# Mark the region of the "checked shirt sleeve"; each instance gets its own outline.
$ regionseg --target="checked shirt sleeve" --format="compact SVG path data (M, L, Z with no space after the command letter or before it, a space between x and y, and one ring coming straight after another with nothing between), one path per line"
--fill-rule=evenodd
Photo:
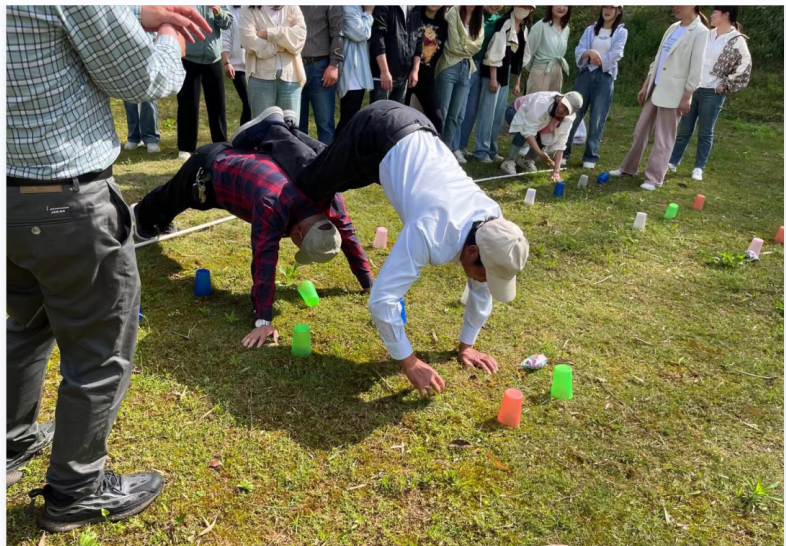
M342 196L338 192L335 196L327 213L328 218L338 230L342 240L341 249L345 256L353 273L356 277L363 288L366 289L372 286L373 280L370 270L367 257L363 248L356 234L354 226L346 210Z
M251 267L253 282L251 297L255 318L272 321L273 315L273 304L275 292L275 281L280 239L285 235L285 228L287 220L269 208L257 203L254 207L252 215L251 226L252 262Z
M180 46L173 37L165 35L159 37L153 42L140 25L138 13L126 7L112 6L63 6L57 8L65 31L81 58L93 82L110 96L136 103L153 101L179 92L186 74L180 58Z

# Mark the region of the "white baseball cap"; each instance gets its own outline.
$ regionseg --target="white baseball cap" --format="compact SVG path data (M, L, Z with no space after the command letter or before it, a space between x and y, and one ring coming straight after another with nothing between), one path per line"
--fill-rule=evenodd
M571 91L562 96L561 102L569 111L568 115L570 115L582 108L583 102L583 98L581 94L575 91Z
M522 231L515 223L502 218L498 218L484 223L476 231L476 241L480 257L486 272L486 279L489 290L494 300L504 303L512 301L516 295L516 276L525 266L529 251L529 245Z
M338 254L341 244L341 239L337 229L328 219L317 221L309 230L302 241L299 251L295 255L296 262L303 265L315 262L318 263L325 263L329 261ZM326 229L321 229L326 226Z

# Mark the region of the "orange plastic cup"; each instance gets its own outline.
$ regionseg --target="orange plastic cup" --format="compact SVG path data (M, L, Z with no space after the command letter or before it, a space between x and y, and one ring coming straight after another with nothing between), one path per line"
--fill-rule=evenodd
M503 398L497 419L504 426L512 428L516 428L520 425L521 416L523 395L518 389L507 389L504 394Z
M692 208L699 211L703 210L703 208L705 201L705 196L700 194L698 194L695 198L691 208Z
M781 244L784 244L784 226L780 226L780 227L777 233L774 238L774 242Z

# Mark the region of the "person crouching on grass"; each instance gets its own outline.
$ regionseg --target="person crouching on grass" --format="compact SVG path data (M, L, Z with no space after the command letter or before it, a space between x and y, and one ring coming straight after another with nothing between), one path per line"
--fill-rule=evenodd
M506 159L500 167L507 174L516 174L516 162L527 172L536 172L535 158L541 158L548 166L554 168L550 178L556 182L561 180L560 169L563 153L567 146L568 138L577 112L583 104L582 96L578 92L572 91L565 94L547 91L529 94L519 98L506 110L506 118L510 126L510 133L515 134ZM523 153L522 148L526 144L530 150Z
M399 305L424 266L453 263L461 266L468 280L469 294L458 344L458 361L468 367L476 367L488 373L497 373L498 365L494 358L475 349L474 344L492 309L492 298L503 303L511 302L516 296L516 275L524 268L530 247L520 228L503 217L500 206L485 194L463 170L448 146L443 143L433 125L424 114L393 101L378 101L359 111L326 148L293 127L285 125L279 112L264 114L238 130L233 137L233 146L238 149L257 149L268 152L305 194L314 200L331 199L336 192L366 187L378 182L403 223L403 227L371 290L369 309L378 331L392 358L400 362L402 371L422 395L445 388L445 382L432 367L418 359L406 335Z
M133 209L136 237L143 241L155 238L167 228L172 229L171 223L176 216L187 209L206 210L222 208L251 224L252 271L253 283L251 296L255 321L254 328L243 340L244 347L261 347L270 335L277 342L278 332L272 325L276 274L280 239L289 236L298 249L294 259L301 264L329 262L341 250L345 255L352 271L365 291L374 284L366 255L358 239L341 195L337 193L322 199L312 200L296 187L270 156L252 151L233 150L227 142L202 146L191 156L170 181L147 194Z

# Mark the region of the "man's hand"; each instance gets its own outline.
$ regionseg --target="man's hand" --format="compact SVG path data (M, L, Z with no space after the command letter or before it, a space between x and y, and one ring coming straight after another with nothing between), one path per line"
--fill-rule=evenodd
M409 357L401 361L402 370L411 383L417 388L421 396L425 396L431 393L432 390L441 393L445 387L445 383L436 371L427 364L419 360L414 353Z
M681 101L678 107L678 115L683 116L689 113L691 105L691 101L690 97L684 97Z
M417 85L419 78L419 65L413 68L408 76L408 88L413 88Z
M201 32L212 33L211 27L193 6L166 6L144 5L140 7L140 22L144 30L148 32L158 32L162 25L171 24L190 44L195 42L193 35L200 40L204 40L206 36Z
M244 338L242 343L247 348L262 347L269 336L272 336L274 343L277 343L279 335L277 330L271 325L265 325L255 328L246 336Z
M497 373L499 367L494 358L490 356L475 350L472 346L461 343L458 352L458 360L465 366L471 368L478 368L490 374Z
M168 35L174 38L178 43L181 58L185 56L186 52L186 47L185 40L182 34L173 26L169 24L165 24L158 28L158 35Z
M210 8L213 13L214 16L218 16L221 12L221 10L220 6L216 5L209 5L208 7Z
M334 86L338 79L338 68L335 66L328 66L323 73L322 82L324 87L329 87Z
M545 152L541 150L540 154L538 154L541 159L550 167L555 167L555 163L553 159Z
M380 85L384 91L392 92L393 88L393 82L391 73L389 71L385 71L380 74Z
M233 65L230 63L226 63L223 65L223 69L226 76L233 80L235 79L235 71Z

